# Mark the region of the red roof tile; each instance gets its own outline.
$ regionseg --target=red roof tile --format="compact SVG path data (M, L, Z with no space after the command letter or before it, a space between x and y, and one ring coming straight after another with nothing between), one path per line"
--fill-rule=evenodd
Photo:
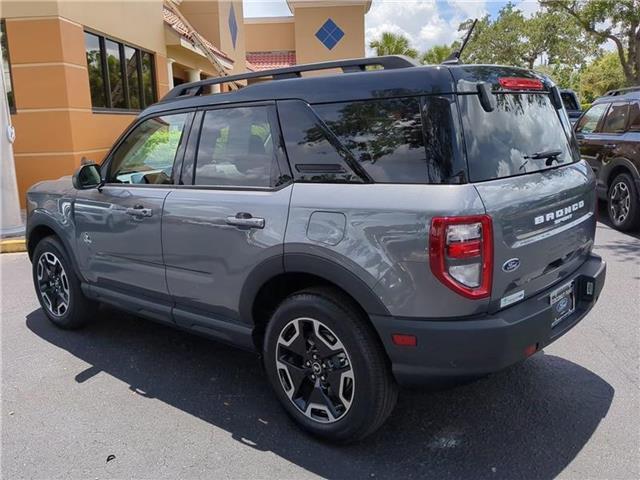
M247 61L256 71L260 71L281 68L296 65L296 56L294 51L279 51L275 52L249 52L246 56Z
M233 63L233 59L228 55L213 45L204 37L196 32L193 28L186 24L165 4L163 7L163 14L164 22L168 25L181 36L187 39L192 43L194 35L198 34L201 40L205 45L208 48L216 55L221 57Z

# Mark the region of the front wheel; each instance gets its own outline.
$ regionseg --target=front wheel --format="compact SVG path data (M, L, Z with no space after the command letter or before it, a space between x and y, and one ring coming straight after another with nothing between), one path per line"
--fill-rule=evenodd
M79 280L75 273L65 250L57 238L50 236L40 241L34 250L32 271L34 284L40 304L45 313L52 323L59 327L67 329L79 328L85 324L95 311L97 305L86 298L82 292Z
M309 289L290 296L278 307L267 327L264 349L265 368L272 386L285 409L302 428L317 436L343 443L359 440L370 434L382 425L394 408L397 397L397 388L380 342L366 320L349 299L330 289Z
M633 179L628 173L623 173L616 176L609 189L608 196L608 212L614 228L621 231L631 231L636 229L640 223L640 198Z

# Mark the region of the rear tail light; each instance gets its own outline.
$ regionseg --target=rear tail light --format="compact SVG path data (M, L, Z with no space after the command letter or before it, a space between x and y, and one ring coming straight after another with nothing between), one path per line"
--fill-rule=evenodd
M491 216L486 215L449 217L433 217L431 224L429 246L430 267L434 275L445 285L466 298L478 299L490 296L492 280L493 256L493 241Z
M544 88L543 84L539 79L535 79L520 77L500 77L498 80L501 87L511 90L541 90Z

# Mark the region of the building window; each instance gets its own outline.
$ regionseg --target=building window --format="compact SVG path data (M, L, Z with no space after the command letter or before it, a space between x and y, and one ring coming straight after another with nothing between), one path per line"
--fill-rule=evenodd
M11 113L15 113L15 101L12 87L12 83L10 66L10 62L6 32L5 20L0 20L0 42L2 50L2 56L3 62L2 66L8 102Z
M85 45L92 103L93 110L140 110L150 105L156 101L153 54L108 38L89 32L85 32Z

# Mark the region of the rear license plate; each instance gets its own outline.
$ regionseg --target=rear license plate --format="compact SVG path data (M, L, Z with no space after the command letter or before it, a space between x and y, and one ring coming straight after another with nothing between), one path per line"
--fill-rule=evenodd
M574 282L569 283L564 285L553 291L550 295L550 303L553 314L552 328L554 327L565 318L575 311L575 301Z

